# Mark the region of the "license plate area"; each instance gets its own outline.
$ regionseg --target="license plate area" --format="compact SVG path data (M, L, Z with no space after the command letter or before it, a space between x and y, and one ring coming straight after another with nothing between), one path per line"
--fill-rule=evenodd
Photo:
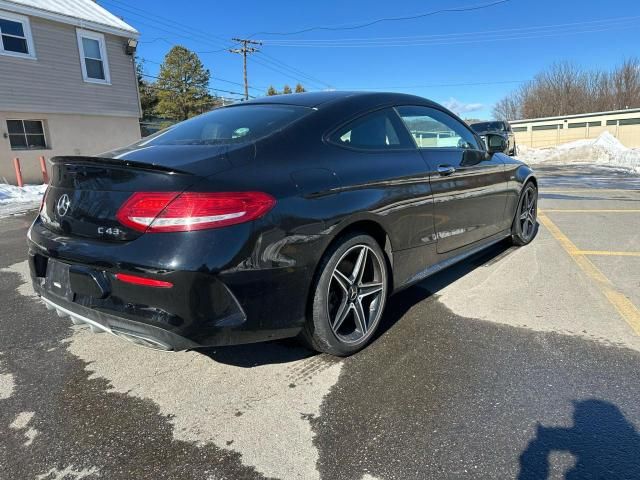
M69 280L69 265L49 258L44 285L45 290L50 293L72 302L74 297Z

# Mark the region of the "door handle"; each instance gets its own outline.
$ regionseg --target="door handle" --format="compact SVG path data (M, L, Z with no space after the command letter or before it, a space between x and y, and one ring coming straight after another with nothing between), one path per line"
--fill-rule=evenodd
M453 166L449 165L439 165L437 168L438 173L442 176L447 176L453 174L456 170Z

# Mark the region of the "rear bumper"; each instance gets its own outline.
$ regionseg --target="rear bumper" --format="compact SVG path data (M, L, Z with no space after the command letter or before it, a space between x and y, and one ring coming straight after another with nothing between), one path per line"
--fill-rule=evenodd
M165 330L141 323L124 320L114 316L70 303L60 299L48 298L42 294L41 298L48 309L55 310L60 317L70 317L74 324L88 324L94 333L106 332L145 347L166 351L183 350L199 347L195 342Z
M165 350L182 350L202 347L251 343L296 336L304 325L306 303L312 271L293 256L283 255L289 247L296 254L303 252L297 243L286 243L276 254L247 251L241 256L237 251L245 249L237 237L232 241L223 241L204 232L186 237L181 244L171 234L164 243L159 236L116 245L103 245L98 242L51 233L36 219L29 233L29 252L31 275L35 292L52 308L78 322L89 324L94 331L105 331L150 347ZM67 291L55 291L47 281L47 271L53 262L68 265L70 270L80 269L96 280L101 288L71 288L72 280ZM115 273L125 273L152 278L173 283L172 289L129 284L116 279Z
M56 311L59 317L69 317L74 324L87 324L94 333L106 332L145 347L167 351L178 351L206 347L251 343L296 336L299 332L301 327L280 328L273 330L261 328L259 323L249 322L241 310L228 316L216 317L209 322L187 322L166 312L159 316L156 307L123 302L121 297L101 299L74 294L72 302L48 291L44 288L44 279L32 273L33 287L48 309ZM155 313L154 318L147 315L150 311Z

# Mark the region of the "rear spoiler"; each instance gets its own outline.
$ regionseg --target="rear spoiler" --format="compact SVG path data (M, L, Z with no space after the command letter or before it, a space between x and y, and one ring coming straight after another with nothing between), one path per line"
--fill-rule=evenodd
M85 156L56 156L49 160L52 165L58 165L62 164L69 165L75 165L108 166L124 168L131 168L154 171L161 171L171 173L175 173L187 175L193 175L192 173L170 167L144 162L105 157Z

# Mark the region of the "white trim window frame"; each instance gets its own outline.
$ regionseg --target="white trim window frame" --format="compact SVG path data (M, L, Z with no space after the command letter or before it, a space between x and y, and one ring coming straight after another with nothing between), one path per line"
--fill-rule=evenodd
M82 73L84 81L90 83L105 84L110 85L111 83L107 53L106 42L104 35L100 33L82 29L76 29L78 46ZM101 65L103 78L95 76L90 76L87 67L87 61L92 62L94 66ZM84 38L90 42L97 42L98 47L97 51L89 52L85 51L85 47Z
M22 36L13 31L4 32L0 23L0 55L4 55L21 58L36 59L35 50L29 19L28 17L0 10L0 20L5 20L9 22L17 23L21 25L23 35ZM25 41L28 52L26 53L9 50L4 49L7 39L16 39Z

